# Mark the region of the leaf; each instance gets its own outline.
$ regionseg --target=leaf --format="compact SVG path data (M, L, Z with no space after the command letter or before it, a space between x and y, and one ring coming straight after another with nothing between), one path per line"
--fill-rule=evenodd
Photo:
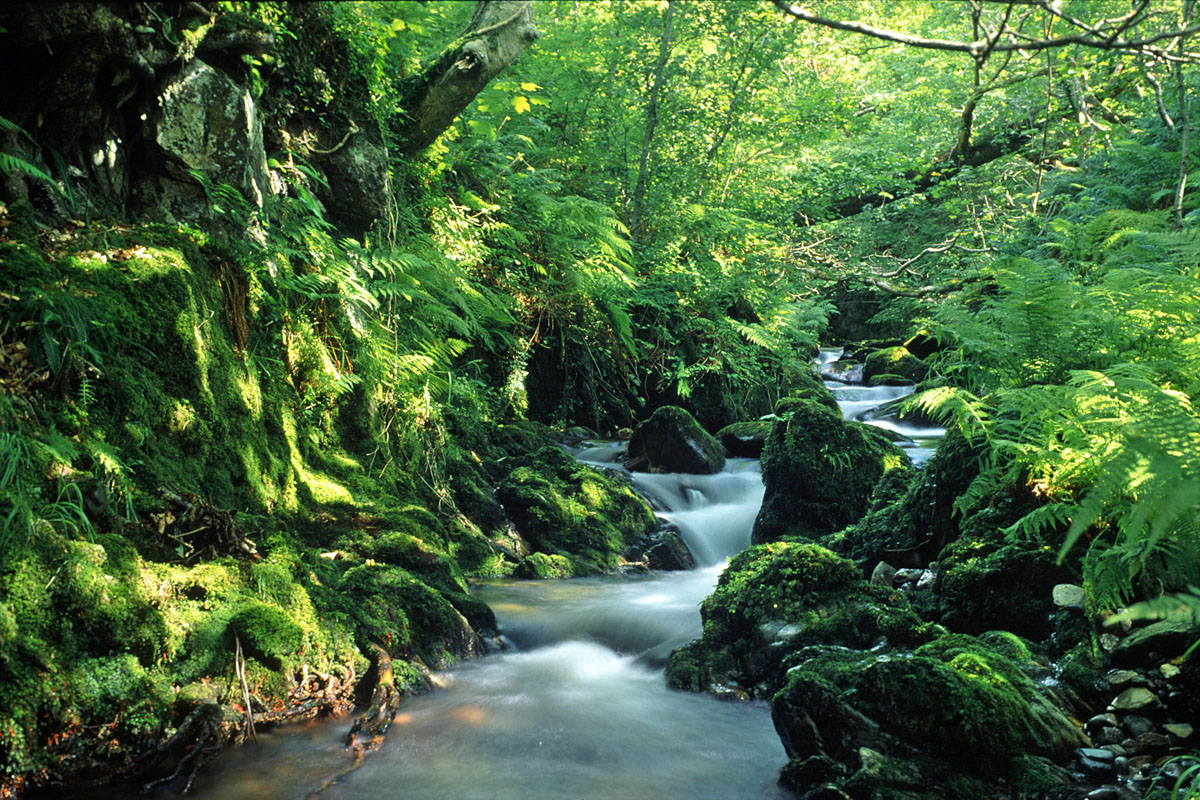
M531 107L528 97L523 96L518 96L513 99L512 104L514 109L516 110L519 115L529 111Z

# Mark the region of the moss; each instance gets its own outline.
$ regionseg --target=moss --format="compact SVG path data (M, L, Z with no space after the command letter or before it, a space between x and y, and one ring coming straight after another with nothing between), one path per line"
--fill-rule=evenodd
M356 632L361 648L377 643L397 658L416 656L430 666L441 666L468 654L473 646L473 635L462 616L446 598L405 570L381 564L365 564L348 569L338 585L343 610L356 622Z
M1012 759L1025 753L1063 759L1084 740L1076 728L1053 706L1014 663L970 637L949 635L911 651L866 652L816 646L798 652L784 687L772 699L773 715L782 734L793 743L794 757L822 754L853 766L861 756L859 748L864 745L887 752L914 753L972 776L1004 776Z
M231 618L228 625L229 636L239 639L244 652L274 670L280 670L301 648L304 643L304 630L278 607L261 603L255 603L242 609Z
M576 574L612 569L628 546L657 527L657 521L645 501L629 487L597 470L580 463L557 447L547 447L515 462L516 466L497 490L497 496L522 535L536 551L569 558Z
M917 383L925 379L928 369L924 363L901 345L877 350L868 354L864 361L863 380L870 383L874 377L895 376L898 382Z

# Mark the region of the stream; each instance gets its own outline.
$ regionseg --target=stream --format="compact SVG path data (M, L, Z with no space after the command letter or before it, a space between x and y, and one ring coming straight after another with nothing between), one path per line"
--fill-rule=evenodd
M543 798L658 800L719 800L793 797L775 784L786 757L764 702L733 702L667 689L662 671L671 650L701 634L699 602L711 592L729 557L746 547L764 491L757 460L733 459L715 476L635 473L630 476L661 518L678 529L698 564L696 570L551 581L497 581L477 585L476 594L494 608L507 650L438 675L440 690L406 700L381 750L321 793L320 798L400 797L413 800L539 800ZM303 798L350 764L343 744L348 722L344 719L281 728L219 758L197 778L192 796L202 798ZM847 419L858 418L892 430L918 463L928 458L941 431L915 428L870 415L881 402L912 392L912 387L867 387L833 379L829 369L842 351L823 351L818 362ZM573 451L581 461L617 470L623 442L595 442Z

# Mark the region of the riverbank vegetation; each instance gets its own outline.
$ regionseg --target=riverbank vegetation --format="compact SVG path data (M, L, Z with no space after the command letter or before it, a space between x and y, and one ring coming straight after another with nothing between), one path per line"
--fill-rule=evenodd
M704 608L705 637L672 657L671 683L698 691L730 683L770 701L791 742L785 784L844 797L914 797L1006 781L1030 798L1069 788L1052 767L1088 741L1060 715L1097 709L1120 635L1164 618L1175 636L1119 666L1160 667L1163 719L1189 715L1200 692L1188 649L1200 607L1200 305L1200 200L1190 104L1197 79L1193 2L820 2L810 11L781 2L503 3L41 4L0 10L0 62L15 79L0 88L0 795L120 776L183 786L215 747L280 721L348 711L389 675L403 692L428 687L430 671L486 652L496 621L468 584L483 576L551 577L684 564L645 555L669 540L626 484L568 460L553 445L629 433L663 406L680 407L709 433L758 420L768 492L751 551L737 558ZM919 471L874 428L844 422L810 366L819 344L843 345L873 383L916 381L922 391L895 412L951 429L933 462ZM851 717L886 724L839 747L800 744L800 730L833 730ZM914 732L969 725L968 748L946 761ZM930 572L919 592L868 581L881 564ZM973 710L965 724L930 711L947 691ZM1195 742L1175 734L1126 758L1184 752ZM1040 694L1038 669L1052 671L1075 699ZM1060 584L1082 593L1056 605Z

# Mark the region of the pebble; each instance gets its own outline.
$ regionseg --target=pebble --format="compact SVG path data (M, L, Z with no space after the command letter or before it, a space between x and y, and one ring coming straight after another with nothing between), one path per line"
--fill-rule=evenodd
M1152 732L1157 729L1157 725L1151 720L1146 717L1137 715L1130 715L1125 718L1124 724L1125 729L1131 737L1137 737L1143 734Z
M1055 605L1059 607L1084 607L1086 599L1086 592L1082 586L1064 583L1054 586L1052 593L1052 598Z
M1149 708L1159 705L1159 699L1149 690L1142 687L1133 687L1123 691L1109 704L1109 710L1131 710Z
M1171 663L1164 663L1160 668L1160 672L1165 679L1170 679L1178 675L1181 670L1179 666Z
M1109 774L1114 768L1116 755L1111 751L1106 749L1092 748L1079 748L1074 751L1084 771L1093 774Z
M1181 739L1186 739L1190 737L1194 731L1193 725L1184 723L1165 723L1162 727L1170 734Z
M1168 737L1164 734L1152 732L1143 734L1137 737L1134 741L1134 746L1137 752L1143 753L1168 750L1170 743Z
M1089 718L1085 724L1085 728L1089 733L1094 730L1112 726L1114 727L1120 724L1116 715L1112 713L1102 713Z
M1133 792L1123 787L1110 785L1106 785L1091 791L1085 796L1086 800L1133 800L1141 796L1137 793Z
M1121 669L1114 669L1109 672L1106 677L1110 685L1120 685L1131 681L1139 677L1137 673L1131 670Z

